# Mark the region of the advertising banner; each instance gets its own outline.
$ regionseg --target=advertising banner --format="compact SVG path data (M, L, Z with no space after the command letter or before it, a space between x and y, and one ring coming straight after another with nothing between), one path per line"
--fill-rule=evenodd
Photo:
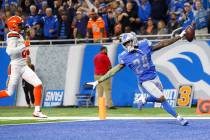
M63 104L64 90L47 90L44 97L43 103L43 107L55 107L62 106Z

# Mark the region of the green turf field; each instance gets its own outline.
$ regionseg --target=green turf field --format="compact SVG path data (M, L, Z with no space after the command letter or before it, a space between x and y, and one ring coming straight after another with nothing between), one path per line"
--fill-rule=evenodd
M107 116L112 117L169 117L170 115L166 113L163 109L159 108L144 108L143 110L139 111L138 109L129 107L121 107L114 110L107 110ZM90 107L92 108L43 108L42 111L50 117L72 117L76 116L87 117L97 117L98 115L98 108L94 107ZM31 117L32 115L33 109L31 108L0 108L0 118L3 117ZM0 119L0 124L5 124L24 123L34 123L43 121L46 122L57 121L59 120L4 120ZM197 117L201 116L195 113L196 108L177 108L177 112L183 116L188 117ZM203 117L206 116L210 116L208 115L202 115Z

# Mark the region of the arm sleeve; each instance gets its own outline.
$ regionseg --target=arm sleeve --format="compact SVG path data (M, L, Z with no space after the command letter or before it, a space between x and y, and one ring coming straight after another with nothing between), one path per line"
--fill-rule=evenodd
M121 55L119 55L118 58L118 63L121 64L125 64L124 60L123 60Z
M11 55L16 54L22 52L22 49L26 46L23 45L19 47L17 47L18 39L15 37L10 37L12 38L8 38L7 41L7 47L6 51L8 55Z
M98 9L88 0L85 0L85 1L87 4L89 8L90 9L94 9L96 13L97 11L98 13Z
M138 47L140 50L143 45L145 49L145 47L151 51L152 49L152 42L146 39L143 40L138 43L139 44Z

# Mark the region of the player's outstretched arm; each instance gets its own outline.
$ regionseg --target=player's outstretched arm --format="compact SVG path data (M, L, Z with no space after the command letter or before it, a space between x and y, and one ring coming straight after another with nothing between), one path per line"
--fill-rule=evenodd
M186 32L184 31L186 30L182 31L183 32L176 37L169 39L161 41L155 45L153 47L152 45L152 50L155 51L170 45L181 39L181 38L185 36Z
M100 83L108 79L113 76L119 71L123 68L124 68L125 65L121 64L119 64L117 65L108 71L105 75L101 77L98 81Z
M94 86L93 87L94 90L98 84L108 79L113 76L119 71L123 68L124 68L125 65L121 64L119 64L117 65L111 69L103 76L98 80L93 82L88 82L87 84Z

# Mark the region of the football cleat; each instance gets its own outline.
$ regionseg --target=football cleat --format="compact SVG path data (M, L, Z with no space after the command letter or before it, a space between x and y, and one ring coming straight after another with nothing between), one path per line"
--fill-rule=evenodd
M137 107L140 111L146 102L146 98L142 95L136 100L137 104Z
M178 115L177 120L182 126L186 126L190 123L188 121L183 118L179 116Z
M44 114L40 111L36 111L38 112L34 111L32 115L35 117L40 118L48 118L48 116Z

